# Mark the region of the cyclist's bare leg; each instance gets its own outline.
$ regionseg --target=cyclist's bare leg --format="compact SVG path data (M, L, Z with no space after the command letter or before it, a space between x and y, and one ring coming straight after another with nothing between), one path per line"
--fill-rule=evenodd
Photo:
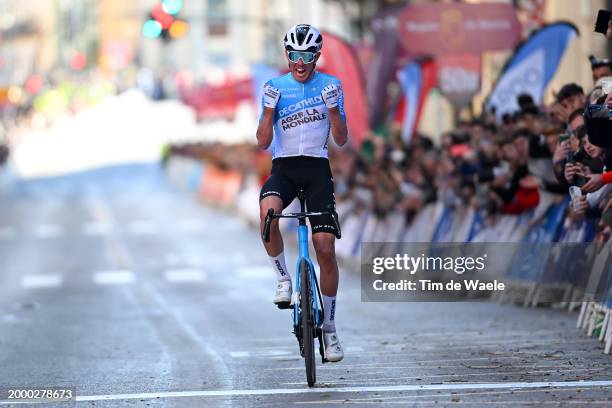
M323 325L323 339L325 346L325 354L327 361L334 362L342 361L344 355L340 341L336 332L336 297L338 286L339 276L335 253L335 235L330 233L320 232L313 235L313 243L320 267L321 275L321 289L323 296L324 309L325 311Z
M291 277L286 265L283 249L283 243L281 234L279 228L279 223L278 219L273 219L270 225L270 238L269 242L263 242L265 248L267 252L272 266L277 276L278 281L273 301L280 309L289 309L292 292L291 285ZM263 228L265 224L265 218L267 213L270 208L274 209L274 213L279 213L283 210L282 200L276 196L268 196L260 201L260 230L263 234Z
M270 242L263 242L265 248L269 256L276 257L283 251L283 242L279 227L279 219L273 219L270 225ZM281 197L271 195L264 198L260 201L260 231L263 232L266 214L269 208L273 208L276 214L282 212L283 207Z
M312 235L312 239L320 269L321 290L324 295L332 297L336 296L338 287L339 277L338 269L335 252L335 238L334 234L325 232L319 232Z

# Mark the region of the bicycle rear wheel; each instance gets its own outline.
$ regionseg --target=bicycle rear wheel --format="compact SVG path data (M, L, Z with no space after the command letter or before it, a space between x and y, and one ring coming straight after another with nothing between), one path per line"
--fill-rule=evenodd
M315 360L314 337L313 293L311 285L310 271L310 267L306 259L301 259L299 270L300 276L300 300L301 314L300 318L306 373L307 382L309 387L313 386L316 380L316 367Z

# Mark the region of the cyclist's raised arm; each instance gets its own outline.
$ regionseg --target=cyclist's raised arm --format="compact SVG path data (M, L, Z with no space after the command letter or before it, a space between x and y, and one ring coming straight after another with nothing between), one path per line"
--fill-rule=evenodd
M258 146L262 149L267 149L270 145L272 141L273 135L274 109L268 108L264 108L264 111L261 117L257 130L256 134Z
M333 139L338 146L342 146L347 142L348 134L343 105L343 92L340 84L330 84L324 88L321 94L329 112L330 128Z
M347 142L348 138L348 133L346 123L340 112L338 108L334 108L329 110L330 118L331 131L333 139L338 146L343 146Z
M280 97L280 91L268 82L264 85L262 101L263 110L256 133L257 142L259 147L266 150L271 144L273 136L273 129L276 106Z

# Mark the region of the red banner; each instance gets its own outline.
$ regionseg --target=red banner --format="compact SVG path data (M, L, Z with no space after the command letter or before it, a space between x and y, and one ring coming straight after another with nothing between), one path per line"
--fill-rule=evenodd
M521 27L514 8L511 4L495 3L468 4L464 3L436 3L434 4L417 4L406 7L400 18L400 37L406 49L410 52L429 55L437 55L447 53L481 53L485 51L510 49L514 48L520 40Z
M195 109L198 119L209 119L213 118L228 119L233 119L239 104L243 101L252 103L253 95L253 89L252 80L250 78L238 80L229 80L225 83L219 86L203 85L193 89L183 90L182 94L182 98L185 103Z
M350 139L355 146L359 146L369 130L367 113L366 109L365 86L365 80L359 60L354 50L349 43L338 37L329 33L323 33L324 41L324 45L321 57L317 66L322 72L335 76L341 81L344 94L344 106L347 117L347 125Z

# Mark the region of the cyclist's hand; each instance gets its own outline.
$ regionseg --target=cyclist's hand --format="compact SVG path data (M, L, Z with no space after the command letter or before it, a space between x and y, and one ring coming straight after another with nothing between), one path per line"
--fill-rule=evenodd
M321 95L324 101L327 108L330 109L338 107L338 102L341 91L341 89L334 84L330 84L323 88Z
M279 100L280 96L280 90L276 88L269 85L265 85L263 91L263 97L264 107L275 109Z

